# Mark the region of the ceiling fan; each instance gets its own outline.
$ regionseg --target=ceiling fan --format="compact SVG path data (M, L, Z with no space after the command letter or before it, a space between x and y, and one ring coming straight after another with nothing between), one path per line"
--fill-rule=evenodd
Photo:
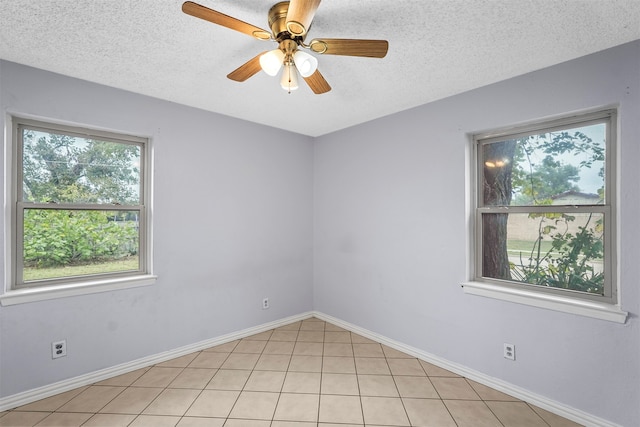
M268 13L268 21L271 32L193 2L187 0L182 6L182 12L251 36L259 40L270 40L278 42L278 49L262 52L229 74L228 78L241 83L262 70L273 77L283 68L281 79L281 87L290 92L298 88L298 72L316 95L330 91L331 87L317 69L318 59L299 48L307 49L317 54L383 58L388 50L388 42L383 40L348 39L332 38L313 39L306 45L305 38L311 26L314 15L321 0L291 0L280 2L271 7Z

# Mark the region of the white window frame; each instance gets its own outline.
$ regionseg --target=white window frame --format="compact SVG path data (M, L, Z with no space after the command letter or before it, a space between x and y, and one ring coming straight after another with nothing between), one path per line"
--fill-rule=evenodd
M152 155L150 139L148 138L52 121L14 116L8 116L5 139L5 252L4 266L5 270L4 287L0 296L0 304L4 306L56 298L88 294L155 284L156 277L152 274L151 179ZM89 139L99 139L119 143L141 146L140 178L142 182L139 206L109 205L107 210L136 210L140 211L139 252L140 268L136 271L105 273L87 276L71 276L29 283L21 283L23 236L22 224L23 210L29 208L44 208L43 203L23 202L18 193L22 183L21 156L22 144L20 130L23 126L50 132L57 132ZM46 205L46 208L70 210L90 209L104 209L105 205L79 204Z
M617 113L616 109L606 109L554 119L535 122L520 126L479 133L471 136L471 155L468 163L471 170L469 184L471 226L469 244L470 280L462 284L465 293L499 299L542 308L549 309L622 323L626 321L627 313L621 310L618 295L617 269L616 254L618 240L616 202L616 185L617 171L616 167ZM519 282L482 277L482 213L528 213L537 211L555 212L583 212L603 213L605 222L604 251L605 292L603 296L572 291L524 284ZM484 144L521 137L534 133L543 133L596 123L607 123L605 155L605 205L524 207L518 206L483 206L482 196L479 188L484 179L480 147Z

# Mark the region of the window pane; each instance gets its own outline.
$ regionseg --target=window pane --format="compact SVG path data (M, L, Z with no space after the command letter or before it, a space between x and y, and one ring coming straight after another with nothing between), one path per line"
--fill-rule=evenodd
M604 204L605 170L604 166L606 123L599 123L591 125L538 134L534 133L517 138L488 143L481 145L481 163L483 170L483 181L482 198L484 206L575 205L587 205Z
M64 210L25 209L24 215L23 282L64 277L90 275L114 272L135 271L140 270L139 253L139 211Z
M22 195L22 200L30 202L83 203L109 203L140 205L141 187L140 174L141 145L89 139L60 133L52 133L22 127Z
M483 277L513 281L547 287L559 288L602 295L604 291L603 260L604 256L603 225L604 215L595 213L577 213L567 214L546 212L537 214L517 213L486 213L482 215L483 227ZM506 235L502 239L496 237L504 226L506 221Z

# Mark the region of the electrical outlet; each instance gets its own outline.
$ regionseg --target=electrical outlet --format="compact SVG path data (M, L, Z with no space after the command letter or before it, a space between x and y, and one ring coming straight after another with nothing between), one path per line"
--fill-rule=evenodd
M52 358L54 359L62 357L65 357L67 354L67 347L66 340L60 340L62 341L52 342Z
M504 343L503 353L504 357L504 358L515 361L515 345L507 343Z
M262 302L262 309L264 310L269 309L269 298L264 298Z

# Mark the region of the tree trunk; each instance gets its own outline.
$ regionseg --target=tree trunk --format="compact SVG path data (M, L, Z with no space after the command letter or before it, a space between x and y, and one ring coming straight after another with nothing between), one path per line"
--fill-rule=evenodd
M512 198L512 174L514 157L517 140L511 140L482 145L484 166L483 201L483 206L509 206ZM482 276L500 279L510 280L511 276L507 250L507 229L508 213L492 213L482 215L482 239L483 249Z

